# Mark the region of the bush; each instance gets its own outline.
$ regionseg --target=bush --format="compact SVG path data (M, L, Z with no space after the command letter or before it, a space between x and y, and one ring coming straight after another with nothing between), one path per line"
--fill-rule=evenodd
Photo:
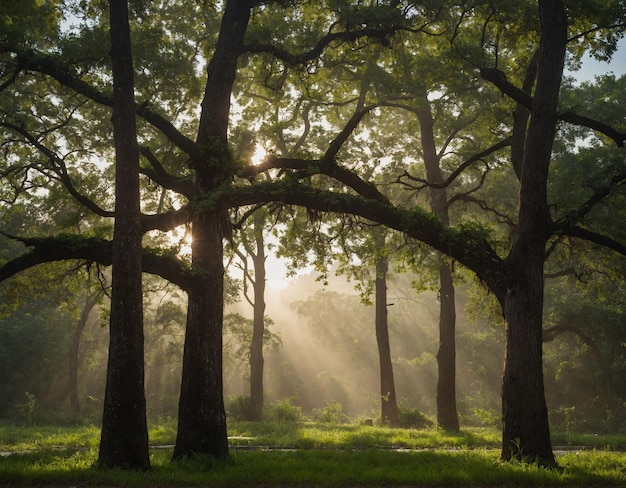
M316 420L321 422L337 424L345 423L349 422L349 417L343 413L343 408L341 403L334 401L328 402L327 400L325 407L318 409L313 409L313 413Z
M488 410L479 408L475 408L473 412L475 419L477 419L480 426L489 427L497 427L500 423L500 415Z
M400 426L404 428L424 428L433 425L433 422L429 419L416 407L411 407L405 402L401 402L398 406Z
M24 424L32 426L37 424L37 422L39 415L39 404L35 395L29 392L25 392L26 400L24 403L19 403L15 405L18 420L24 423Z
M280 400L270 405L269 410L269 416L270 418L279 422L297 422L302 420L302 409L300 406L294 405L292 399L286 399L284 400Z
M236 396L230 398L228 403L226 407L227 414L231 419L239 421L247 420L249 415L250 407L250 396Z

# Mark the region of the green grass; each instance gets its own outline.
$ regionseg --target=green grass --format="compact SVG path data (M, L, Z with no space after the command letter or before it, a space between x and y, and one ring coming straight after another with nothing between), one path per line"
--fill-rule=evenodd
M171 449L155 449L151 451L152 470L147 472L95 469L100 431L94 427L26 427L0 425L0 451L15 453L0 457L0 485L67 486L189 487L194 486L229 487L264 486L329 486L333 487L386 486L626 486L626 454L594 449L574 451L558 456L559 470L545 470L533 464L499 462L499 433L493 430L469 429L458 435L450 435L438 429L391 429L375 427L305 423L287 424L266 422L262 423L235 423L230 426L232 454L229 460L219 463L201 456L176 463L170 463ZM151 444L168 445L174 441L175 426L172 421L150 427ZM583 445L582 441L599 441L598 437L572 439L571 444ZM262 446L294 447L292 450L265 450ZM621 440L602 438L604 447Z

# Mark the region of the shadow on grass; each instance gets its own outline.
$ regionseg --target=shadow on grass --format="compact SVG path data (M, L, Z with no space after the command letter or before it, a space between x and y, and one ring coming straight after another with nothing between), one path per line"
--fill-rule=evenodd
M618 453L586 453L582 455L570 454L563 457L562 470L546 470L532 464L500 463L497 452L492 450L422 451L398 451L371 449L356 450L321 450L273 451L234 451L229 460L217 462L204 456L197 456L170 464L171 450L158 450L151 454L152 470L148 472L97 469L94 465L96 450L80 451L72 450L23 453L0 458L0 480L7 485L65 485L148 487L206 486L217 487L282 486L443 486L621 486L626 480L626 456Z

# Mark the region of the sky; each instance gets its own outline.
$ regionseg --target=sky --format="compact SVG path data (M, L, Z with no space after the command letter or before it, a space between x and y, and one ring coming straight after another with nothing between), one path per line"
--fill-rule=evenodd
M617 76L626 74L626 40L624 37L618 44L618 49L610 63L598 61L592 58L588 55L584 56L581 70L576 72L570 73L582 82L587 81L593 81L595 76L605 74L609 72L613 72Z

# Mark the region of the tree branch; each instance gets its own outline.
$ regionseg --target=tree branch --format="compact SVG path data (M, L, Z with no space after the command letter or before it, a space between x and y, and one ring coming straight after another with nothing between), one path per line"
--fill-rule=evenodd
M244 52L251 53L265 53L269 54L291 66L303 65L304 64L318 58L323 52L325 48L334 42L353 42L366 37L371 38L381 43L386 46L390 43L386 39L398 30L408 30L404 27L397 27L386 29L365 28L353 31L334 32L330 32L335 25L333 24L326 35L319 39L316 45L308 51L298 54L293 54L286 50L274 45L261 43L255 44L249 44L244 46Z
M224 192L219 199L219 206L232 207L272 202L280 202L293 205L299 205L310 209L341 214L353 214L398 230L452 257L476 273L480 279L492 284L502 279L502 260L486 241L484 237L468 231L457 230L444 225L441 221L431 214L417 208L411 210L400 208L373 198L364 198L349 194L315 189L295 181L282 181L280 182L263 182L244 187L232 188Z
M438 188L440 189L445 188L452 184L454 181L463 171L476 162L481 160L485 157L503 148L510 146L513 138L509 137L476 154L469 158L453 171L444 182L438 183L431 183L425 179L413 176L406 171L398 178L399 182L403 177L422 184L421 188L426 187ZM412 186L405 183L402 183L408 186Z
M82 260L98 263L105 266L110 266L112 259L112 242L104 239L67 234L62 234L57 236L40 238L26 238L0 233L6 237L19 241L31 249L26 253L9 261L0 267L0 281L3 281L22 271L41 264L66 260ZM190 288L193 278L193 272L184 262L171 255L159 254L153 250L143 248L142 263L143 271L147 273L157 275L185 290Z
M509 82L504 72L494 68L481 68L480 72L482 77L486 80L492 83L505 94L528 109L532 106L533 99L530 95ZM571 111L557 114L557 118L565 122L589 128L601 133L613 140L618 147L624 147L626 139L626 133L622 133L602 122L575 113Z
M555 223L554 228L555 232L560 234L578 238L597 244L617 252L625 256L626 256L626 245L612 238L599 233L576 226L566 225L563 223Z
M167 172L161 163L148 147L140 147L140 152L149 162L153 170L144 167L140 167L139 172L157 183L164 188L174 191L182 195L191 200L195 191L195 187L192 181L187 178L176 177Z
M47 157L49 161L53 166L54 173L57 174L60 180L74 199L97 215L104 217L113 217L115 213L105 210L100 207L93 201L78 191L75 187L67 171L65 163L61 157L38 141L32 134L23 128L3 121L0 125L16 132L23 136L30 144Z
M34 50L25 50L27 51L16 52L18 68L38 72L50 76L62 85L72 89L78 93L101 105L112 107L113 100L112 96L104 93L75 76L68 68L64 67L61 59L50 56ZM136 113L145 120L164 134L174 144L193 158L200 155L201 151L195 142L184 135L167 120L148 108L148 102L136 106Z

